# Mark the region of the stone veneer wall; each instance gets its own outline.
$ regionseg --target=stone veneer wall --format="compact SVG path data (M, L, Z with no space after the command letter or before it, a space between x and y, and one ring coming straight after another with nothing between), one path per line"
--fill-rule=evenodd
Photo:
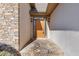
M11 3L0 3L0 44L3 43L4 44L8 44L17 49L18 49L19 45L18 47L18 39L19 41L18 34L18 4L13 3L9 4Z

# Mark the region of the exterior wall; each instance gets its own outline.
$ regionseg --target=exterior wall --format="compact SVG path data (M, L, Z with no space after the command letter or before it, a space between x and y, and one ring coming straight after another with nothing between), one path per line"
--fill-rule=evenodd
M28 3L22 3L24 4L20 4L20 49L22 49L25 44L30 40L31 36L31 25L29 12L30 11L30 7Z
M30 35L32 39L33 37L33 20L30 24ZM30 18L30 20L31 20L31 19Z
M46 21L46 34L47 38L50 38L50 34L49 25L48 21Z
M64 51L64 55L67 56L79 56L79 31L62 31L56 30L58 31L51 31L50 34L50 39L54 42L59 45L60 48Z
M51 40L55 41L59 46L60 44L60 47L64 50L64 54L67 55L79 55L79 46L78 48L79 42L79 4L59 4L54 12L52 13L50 21L50 35L49 35ZM56 31L57 30L59 31Z
M77 4L73 3L71 4L65 3L63 4L59 4L55 10L52 14L50 18L51 18L50 21L50 25L51 29L50 27L51 31L52 29L57 30L79 30L79 3L75 3Z
M15 4L11 3L12 4L8 3L0 3L0 43L6 44L10 45L15 48L18 49L18 4L13 3Z

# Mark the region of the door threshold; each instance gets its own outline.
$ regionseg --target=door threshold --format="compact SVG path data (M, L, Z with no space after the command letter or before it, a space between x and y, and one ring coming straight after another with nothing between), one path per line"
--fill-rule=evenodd
M43 39L41 40L46 40L48 38L35 38L40 40Z

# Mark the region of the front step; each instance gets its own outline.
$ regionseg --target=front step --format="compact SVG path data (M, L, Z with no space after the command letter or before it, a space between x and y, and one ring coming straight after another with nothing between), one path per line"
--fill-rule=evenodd
M26 56L60 56L64 55L64 52L54 43L46 39L38 39L36 40L27 46L21 51L20 50L21 55Z

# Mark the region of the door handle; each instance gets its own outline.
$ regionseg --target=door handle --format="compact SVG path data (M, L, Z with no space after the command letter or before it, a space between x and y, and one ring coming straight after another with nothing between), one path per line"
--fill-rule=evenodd
M43 31L43 33L44 33L44 32Z

